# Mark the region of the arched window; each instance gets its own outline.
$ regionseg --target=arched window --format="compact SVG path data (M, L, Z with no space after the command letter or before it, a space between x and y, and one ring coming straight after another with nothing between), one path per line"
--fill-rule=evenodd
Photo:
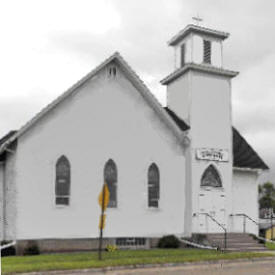
M148 170L148 207L153 207L158 208L159 204L160 190L160 179L159 170L156 164L154 163L152 164L151 164Z
M69 205L70 191L70 164L68 159L63 155L57 160L56 165L56 170L55 191L55 197L56 195L55 201L56 205Z
M110 194L109 203L107 207L113 208L117 207L117 170L115 162L111 159L106 162L104 169L104 180L107 184Z
M219 187L222 187L222 182L219 174L216 168L215 168L212 164L208 166L208 167L204 172L202 176L201 182L201 186Z

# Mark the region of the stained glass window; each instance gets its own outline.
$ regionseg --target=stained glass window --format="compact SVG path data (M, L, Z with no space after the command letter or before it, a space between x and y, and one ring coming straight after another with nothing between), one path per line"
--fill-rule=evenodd
M63 155L57 160L56 165L56 171L55 192L56 197L55 201L56 205L69 205L70 191L70 164L67 158Z
M160 179L159 170L156 164L154 163L152 164L151 164L148 170L148 206L158 208L159 204L160 192L160 186L159 188L160 183Z
M109 203L107 207L112 208L118 207L117 206L117 170L115 162L111 159L106 162L104 169L104 180L107 184L110 194Z
M201 182L201 186L219 187L222 187L222 182L219 174L216 168L215 168L212 164L208 166L208 167L204 172L202 176Z

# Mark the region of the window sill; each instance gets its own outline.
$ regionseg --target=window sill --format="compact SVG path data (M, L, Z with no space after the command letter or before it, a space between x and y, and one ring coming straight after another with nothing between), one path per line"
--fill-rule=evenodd
M217 191L224 192L225 191L224 187L212 187L206 186L208 187L201 186L200 189L206 191L211 191L216 190Z
M147 211L152 212L160 212L161 210L161 208L157 207L159 208L153 207L147 207Z
M54 208L57 209L65 209L70 207L70 205L54 205Z

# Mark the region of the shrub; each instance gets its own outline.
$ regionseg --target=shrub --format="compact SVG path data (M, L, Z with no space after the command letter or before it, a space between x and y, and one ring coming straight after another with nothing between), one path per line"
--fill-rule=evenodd
M159 240L158 245L159 248L178 248L180 245L180 241L173 235L166 235L168 236L164 236Z
M108 244L106 248L107 251L109 252L113 252L117 250L118 249L116 245L114 245Z
M40 253L39 247L38 246L36 242L29 242L26 248L24 249L23 254L24 255L39 255Z
M1 251L1 256L3 257L7 256L11 256L16 255L16 251L15 246L11 246L2 250ZM2 241L1 244L2 247L4 245L10 243L10 241Z

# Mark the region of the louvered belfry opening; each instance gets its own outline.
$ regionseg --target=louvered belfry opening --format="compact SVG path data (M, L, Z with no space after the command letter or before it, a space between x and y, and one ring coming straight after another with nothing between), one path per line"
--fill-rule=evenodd
M185 44L182 44L181 47L181 66L182 68L185 64Z
M209 64L211 64L211 41L207 40L205 40L203 41L204 49L203 62Z

